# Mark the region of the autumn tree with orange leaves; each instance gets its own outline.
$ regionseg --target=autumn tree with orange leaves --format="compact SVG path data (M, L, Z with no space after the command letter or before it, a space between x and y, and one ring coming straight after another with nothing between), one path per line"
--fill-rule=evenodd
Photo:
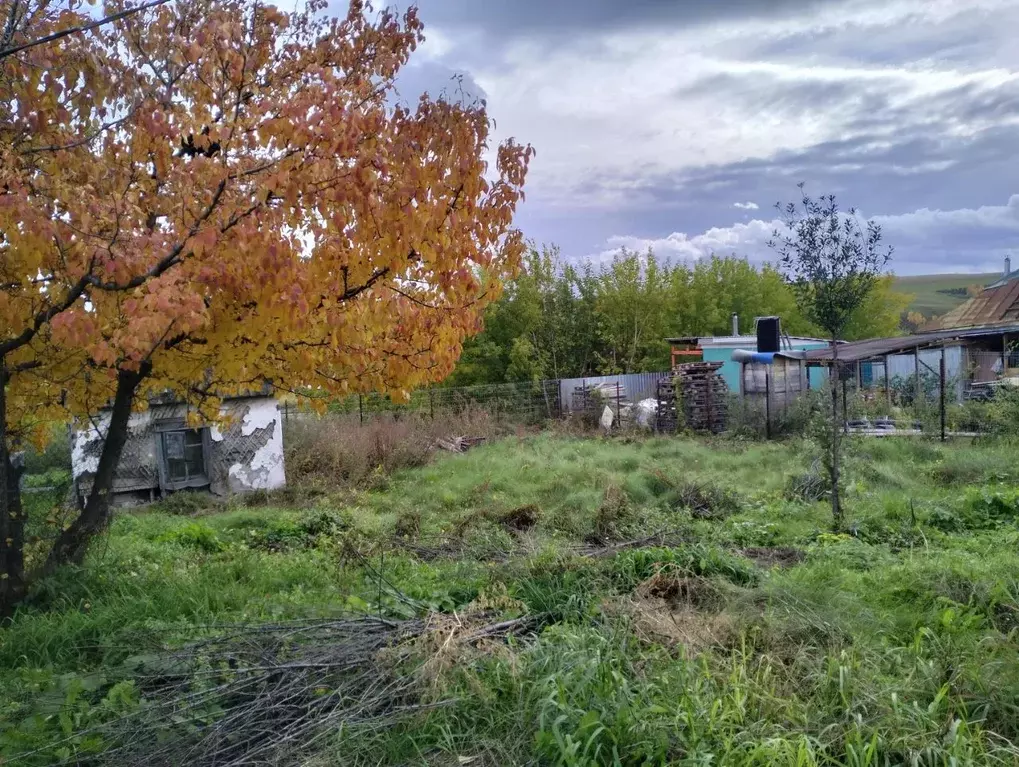
M144 9L114 23L0 60L0 249L0 400L3 488L0 530L0 614L22 599L31 577L83 559L89 542L108 523L108 491L126 439L129 414L156 393L172 392L209 420L217 417L220 397L267 382L282 390L311 385L335 392L380 390L398 394L442 378L452 370L465 339L479 330L480 314L518 267L523 242L511 225L532 150L510 141L498 147L488 168L489 122L483 106L422 98L413 108L391 104L394 78L423 37L417 12L376 14L356 0L343 18L331 18L320 0L295 13L241 0L197 0ZM110 425L89 499L40 562L24 561L24 525L11 453L61 414L82 417L111 401ZM37 0L36 15L13 34L38 37L82 20ZM125 7L113 2L104 11L114 14Z

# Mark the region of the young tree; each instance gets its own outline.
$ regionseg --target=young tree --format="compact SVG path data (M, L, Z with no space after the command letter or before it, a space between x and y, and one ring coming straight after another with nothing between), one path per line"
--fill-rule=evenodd
M0 353L4 449L19 441L41 408L60 407L81 417L112 401L105 442L86 507L56 541L41 572L82 559L90 541L107 524L111 481L126 439L130 410L153 394L170 391L212 420L218 417L218 397L267 381L284 390L312 384L333 392L383 390L397 395L448 375L484 309L519 266L523 241L511 226L531 151L511 141L499 147L493 174L486 164L489 124L483 106L422 99L414 109L389 104L394 78L423 36L416 10L370 18L363 3L353 0L345 17L331 18L320 0L292 13L244 0L197 0L148 8L109 26L9 57L27 78L4 78L3 105L12 115L4 127L0 229L3 234ZM9 611L24 593L23 522L13 491L4 495L3 518L13 520L12 534L0 536L0 612ZM75 45L88 47L76 64Z
M870 220L862 221L854 209L841 212L834 196L811 198L803 192L804 185L800 183L801 197L799 204L777 205L785 225L784 231L776 231L770 244L779 254L781 267L794 290L799 306L809 320L828 334L832 348L830 444L826 447L828 455L827 465L830 479L833 526L840 530L844 521L839 487L840 469L841 429L839 425L839 381L842 374L838 357L839 343L855 313L867 301L891 257L892 249L882 245L881 227Z

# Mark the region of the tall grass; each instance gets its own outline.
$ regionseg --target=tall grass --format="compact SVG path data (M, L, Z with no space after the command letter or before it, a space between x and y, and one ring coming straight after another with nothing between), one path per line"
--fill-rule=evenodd
M378 433L336 429L350 443L331 447L327 432L309 433L299 452L310 463L301 480L361 489L304 498L299 507L228 507L196 518L155 511L122 512L85 567L46 582L0 638L0 755L9 758L27 746L42 747L37 764L74 763L75 756L48 745L61 733L135 704L112 672L128 659L231 624L326 616L353 609L391 617L430 616L442 627L482 609L506 617L534 615L533 636L451 649L440 639L417 649L414 711L381 727L352 723L317 744L308 764L799 765L1002 765L1019 763L1019 533L1012 453L1008 445L849 439L845 502L850 532L831 535L824 503L789 493L790 481L809 471L814 458L808 444L523 435L491 441L462 455L425 452L429 460L401 458ZM427 424L415 424L422 445L439 434L472 434L468 424L429 433ZM387 482L368 480L379 465Z
M331 414L320 419L307 412L287 424L284 439L288 477L295 482L316 482L330 487L343 486L361 487L383 482L386 476L396 470L424 465L435 450L440 439L448 440L454 437L490 438L503 431L485 411L468 409L459 413L443 413L441 418L435 419L416 414L385 414L374 416L364 424L355 416Z

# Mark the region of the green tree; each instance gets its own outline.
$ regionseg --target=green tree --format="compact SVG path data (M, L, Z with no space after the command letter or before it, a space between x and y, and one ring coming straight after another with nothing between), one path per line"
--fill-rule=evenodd
M795 293L797 301L805 316L829 335L832 348L833 384L839 380L841 373L838 357L838 340L843 337L852 320L872 295L891 256L891 249L882 245L881 227L873 221L861 221L853 208L843 214L833 195L814 199L806 195L801 184L801 203L777 206L782 213L786 229L785 233L776 231L770 244L780 254L780 264ZM841 429L837 425L839 417L839 385L831 385L831 414L828 444L824 446L831 487L833 527L838 530L844 527L839 488Z
M878 278L858 309L854 311L842 334L844 340L858 340L893 336L902 334L902 319L914 297L894 290L894 275L888 274Z
M600 270L597 283L597 308L602 317L604 373L630 373L664 366L668 359L668 348L665 340L669 327L669 268L660 264L651 250L642 255L624 250Z

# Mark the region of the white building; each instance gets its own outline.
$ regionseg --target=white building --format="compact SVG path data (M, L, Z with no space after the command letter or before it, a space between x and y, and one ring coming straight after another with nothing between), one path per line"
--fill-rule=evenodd
M225 399L222 406L223 424L191 428L185 424L186 406L175 402L153 402L146 411L132 413L129 423L129 436L114 478L112 503L119 505L129 505L146 502L178 490L189 489L205 490L218 496L279 488L285 485L282 419L277 399L269 396L256 395ZM72 472L76 493L87 498L97 468L110 418L109 410L100 412L88 428L75 433L72 446Z

